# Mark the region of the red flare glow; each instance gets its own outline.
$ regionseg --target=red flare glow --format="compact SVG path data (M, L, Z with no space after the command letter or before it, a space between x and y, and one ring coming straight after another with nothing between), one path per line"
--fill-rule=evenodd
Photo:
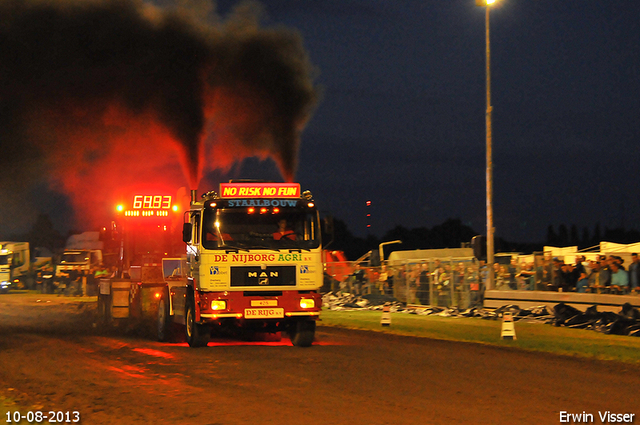
M98 0L86 3L48 2L37 0L22 0L18 2L0 2L0 16L4 17L0 38L8 60L0 62L0 76L11 83L0 86L0 148L11 153L0 159L0 163L19 164L22 173L32 181L47 179L55 189L68 194L83 227L98 227L113 209L115 198L138 187L151 187L174 193L180 186L197 190L204 174L216 169L229 170L236 162L248 157L272 158L279 167L285 181L292 181L295 173L300 132L309 118L316 96L311 79L312 70L298 34L282 29L262 29L244 13L239 20L213 24L197 21L171 11L132 0Z

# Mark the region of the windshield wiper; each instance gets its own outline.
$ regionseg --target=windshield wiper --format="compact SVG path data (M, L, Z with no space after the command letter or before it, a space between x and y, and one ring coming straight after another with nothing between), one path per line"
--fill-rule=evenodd
M229 253L235 251L235 252L244 251L248 252L250 251L246 248L229 244L224 244L219 247L225 249L226 253Z

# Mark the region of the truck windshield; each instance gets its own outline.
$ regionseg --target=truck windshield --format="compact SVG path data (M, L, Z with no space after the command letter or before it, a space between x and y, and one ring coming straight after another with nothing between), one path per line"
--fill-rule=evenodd
M66 252L68 253L63 253L60 263L84 263L88 261L88 253L86 252Z
M320 247L317 211L299 208L282 208L276 213L270 212L262 215L258 210L250 214L246 208L222 208L218 209L205 209L203 220L202 241L204 248L209 249L310 249Z
M6 254L4 255L0 255L0 265L9 265L10 263L10 255L6 255Z

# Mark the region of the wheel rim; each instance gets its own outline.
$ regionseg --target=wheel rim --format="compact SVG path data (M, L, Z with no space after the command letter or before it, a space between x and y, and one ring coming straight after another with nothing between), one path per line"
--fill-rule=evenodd
M187 309L186 328L187 334L190 339L192 336L193 316L192 310L193 309L189 308Z

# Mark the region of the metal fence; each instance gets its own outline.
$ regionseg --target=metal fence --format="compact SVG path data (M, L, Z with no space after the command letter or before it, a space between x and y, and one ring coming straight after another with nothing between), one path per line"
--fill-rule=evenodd
M412 260L380 267L360 267L354 263L327 263L325 272L331 281L326 285L328 290L349 292L357 295L378 294L392 295L399 301L414 305L466 308L482 305L483 275L486 271L480 269L481 264L473 258L466 258L427 259L416 261Z
M408 304L447 307L455 307L463 309L482 305L488 269L482 261L478 261L473 257L449 257L447 258L428 258L417 260L405 260L380 267L363 267L354 262L337 262L325 264L325 276L328 280L325 285L325 289L335 291L344 291L358 295L377 294L393 295L397 300ZM498 254L493 265L496 290L507 291L560 291L595 292L598 273L596 263L597 254L578 255L560 260L549 253L537 253L526 255ZM580 270L586 272L584 278L588 280L588 286L582 290L575 287L580 274L573 271L582 264ZM618 293L604 289L604 293Z

